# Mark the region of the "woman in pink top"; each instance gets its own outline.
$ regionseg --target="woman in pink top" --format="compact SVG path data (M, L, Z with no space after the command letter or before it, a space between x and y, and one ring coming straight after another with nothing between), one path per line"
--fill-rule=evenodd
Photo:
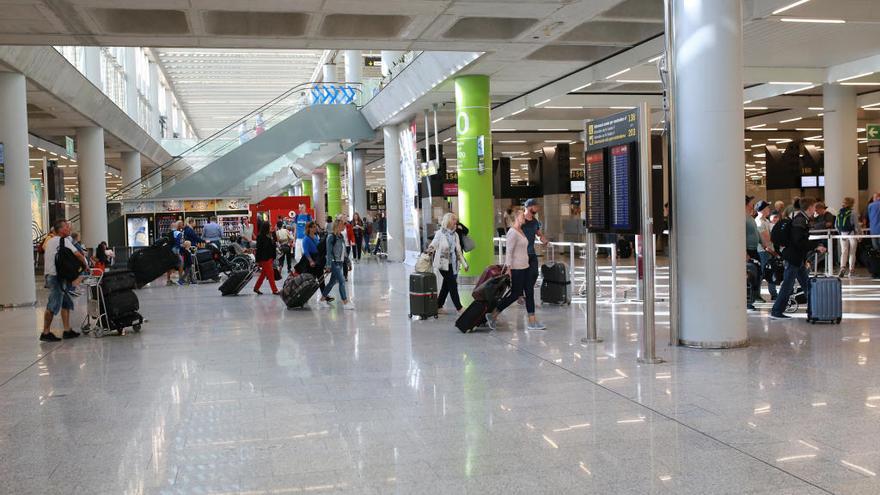
M528 320L527 330L541 330L547 327L537 321L535 314L534 286L530 284L528 248L528 240L522 230L525 220L523 212L519 212L516 216L514 221L506 236L506 254L504 271L510 274L512 287L510 292L498 302L496 308L487 319L487 323L490 328L495 329L497 316L521 296L525 297Z

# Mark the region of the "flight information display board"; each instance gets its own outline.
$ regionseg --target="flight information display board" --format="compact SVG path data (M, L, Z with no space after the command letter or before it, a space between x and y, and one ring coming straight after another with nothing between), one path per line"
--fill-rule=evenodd
M591 231L604 231L608 229L608 224L606 208L606 196L605 163L604 152L602 150L587 153L585 163L586 199L586 216L587 228Z
M585 123L586 138L586 158L585 162L586 176L587 228L589 232L635 234L639 232L640 225L639 152L638 134L639 124L639 110L634 109Z

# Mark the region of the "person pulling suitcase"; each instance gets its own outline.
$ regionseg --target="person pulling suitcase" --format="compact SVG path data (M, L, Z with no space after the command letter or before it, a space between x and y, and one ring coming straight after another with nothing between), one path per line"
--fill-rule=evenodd
M547 327L537 320L535 313L534 287L528 249L529 240L523 230L523 225L527 222L524 213L520 212L516 217L513 227L508 230L506 238L506 244L505 265L502 273L510 273L512 287L509 293L500 300L491 314L487 315L487 326L492 329L496 329L497 317L505 309L517 300L520 296L524 296L528 319L527 330L542 330Z

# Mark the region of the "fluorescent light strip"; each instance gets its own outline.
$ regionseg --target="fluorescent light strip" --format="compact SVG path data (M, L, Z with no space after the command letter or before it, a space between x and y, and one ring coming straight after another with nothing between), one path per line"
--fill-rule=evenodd
M653 58L648 60L648 63L653 63L658 61L664 57L664 53Z
M808 2L811 0L799 0L795 2L786 6L780 8L772 12L772 15L777 15L798 6Z
M808 107L809 110L814 111L824 111L824 107Z
M611 75L605 78L607 80L613 79L618 76L628 72L632 69L631 68L627 68L623 70L622 70Z
M795 131L802 132L814 132L821 131L824 129L820 128L795 128Z
M614 81L617 83L624 84L660 84L663 82L660 80L637 80L622 79Z
M536 108L537 107L541 106L551 101L551 97L540 102L535 104Z
M567 129L545 129L539 128L538 131L541 132L566 132L569 130Z
M491 132L515 132L516 130L517 129L507 128L499 128L497 129L491 129Z
M525 140L499 140L501 141L496 141L500 144L522 144L528 142Z
M523 108L519 110L510 114L510 116L514 116L524 112L526 109L527 108Z
M780 120L779 123L788 123L798 121L803 119L803 117L798 117L796 118L787 119L783 120Z
M805 18L784 18L780 19L782 22L797 23L809 23L832 24L844 24L847 22L842 19L827 19Z
M873 70L872 72L868 72L844 78L838 79L837 82L839 83L856 79L869 76L874 74Z
M766 127L767 124L757 124L759 125L754 125L747 128L753 130L761 127Z
M790 82L782 81L772 81L767 84L774 85L813 85L813 83L811 82L802 82L794 81Z
M546 140L543 142L548 143L571 143L571 141L569 140Z
M633 109L636 107L630 106L610 106L609 109L622 110L628 110Z
M752 128L749 130L756 131L778 131L778 129L776 128Z
M839 84L842 86L866 86L864 87L873 86L880 86L880 82L844 82Z
M744 110L768 110L768 107L760 106L748 106L744 107Z
M492 120L491 122L494 123L496 123L504 119L504 117L500 117L500 118Z
M583 89L590 87L593 83L591 82L573 89L571 92L577 92Z
M784 92L785 95L796 93L807 90L817 87L817 85L810 85L805 87L791 90Z
M546 106L542 108L549 109L582 109L585 107L579 106Z

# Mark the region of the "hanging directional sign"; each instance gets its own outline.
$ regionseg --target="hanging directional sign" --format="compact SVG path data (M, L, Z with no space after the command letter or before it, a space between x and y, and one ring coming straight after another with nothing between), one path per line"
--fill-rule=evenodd
M866 133L868 141L880 141L880 124L868 124L866 127Z

